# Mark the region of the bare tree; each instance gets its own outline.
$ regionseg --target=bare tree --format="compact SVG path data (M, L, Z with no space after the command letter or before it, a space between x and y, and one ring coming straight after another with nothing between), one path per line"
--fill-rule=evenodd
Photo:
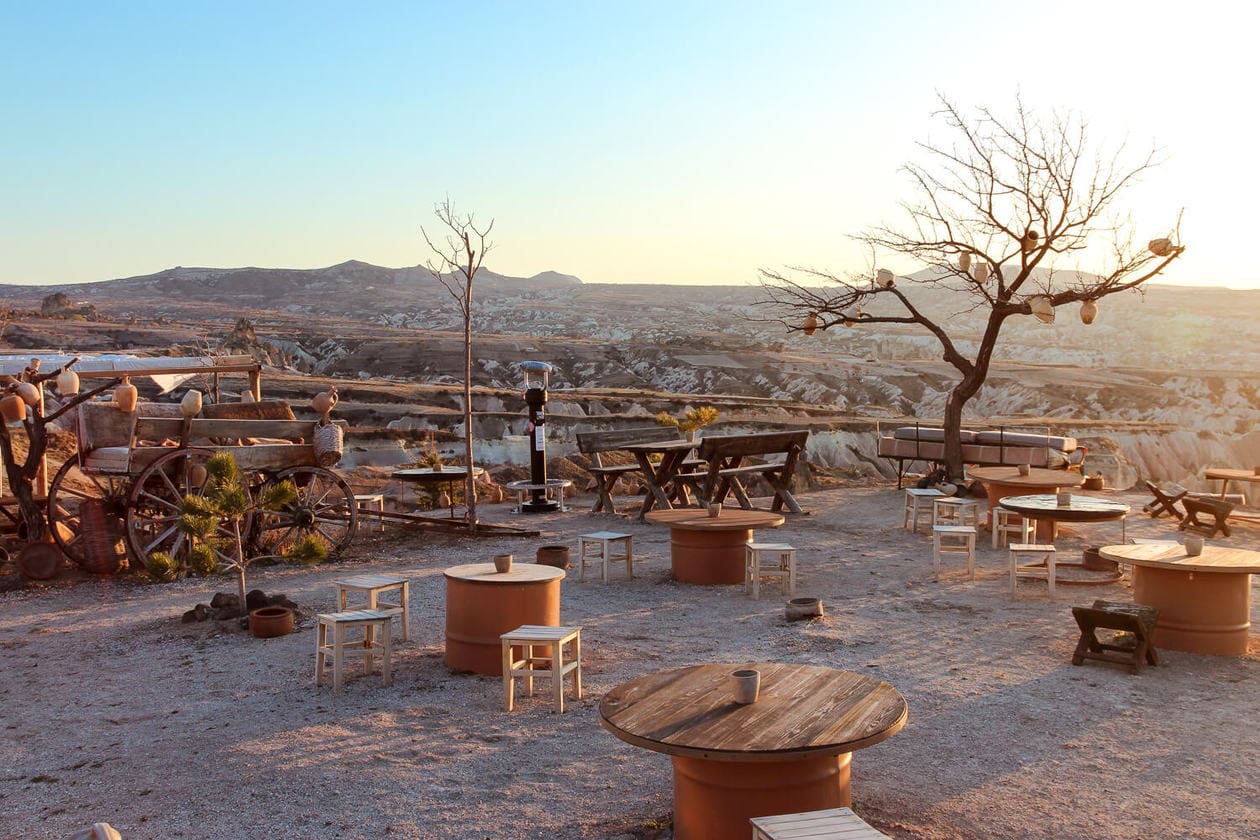
M1092 147L1080 116L1055 114L1042 121L1018 102L1013 118L1000 118L984 107L968 117L943 96L937 113L956 139L948 146L921 142L928 163L905 165L918 197L901 205L910 218L904 228L877 226L855 237L872 253L868 274L838 277L817 268L762 269L764 299L787 329L812 334L815 330L876 324L914 324L930 332L961 377L948 396L945 409L945 466L953 479L964 475L960 434L964 406L984 385L1001 329L1011 316L1030 315L1052 322L1055 308L1080 302L1082 321L1092 322L1098 299L1136 288L1162 272L1185 251L1179 240L1180 219L1167 236L1150 241L1145 249L1134 245L1131 222L1111 219L1119 195L1156 164L1154 150L1127 163L1123 145L1107 156ZM946 290L959 311L976 313L984 319L983 330L970 356L947 329L947 321L924 314L923 299L928 287ZM891 255L907 256L924 267L900 287L892 272L875 266L875 259ZM1069 256L1098 258L1102 270L1095 274L1054 269ZM833 281L841 286L811 285L816 280Z
M473 413L471 391L472 357L472 298L474 278L481 267L485 255L495 244L486 240L494 225L493 219L484 228L478 227L472 214L460 215L448 198L434 206L435 214L443 229L440 242L436 242L422 226L422 234L434 257L426 262L426 268L456 302L463 320L464 340L464 382L463 393L467 474L465 482L465 497L470 527L475 530L477 525L473 447Z

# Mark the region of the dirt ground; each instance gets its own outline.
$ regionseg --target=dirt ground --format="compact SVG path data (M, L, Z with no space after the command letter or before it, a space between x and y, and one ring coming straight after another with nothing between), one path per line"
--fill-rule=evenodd
M293 635L260 641L220 624L181 625L180 613L232 585L229 579L154 585L123 579L51 584L0 594L0 689L4 730L0 743L0 838L65 838L96 821L109 821L129 840L196 838L669 838L672 770L667 756L626 745L599 726L598 702L613 686L650 671L702 662L786 661L850 669L889 681L908 699L909 722L897 736L854 754L854 810L892 838L1238 838L1259 836L1260 666L1257 656L1210 657L1162 651L1163 665L1136 676L1106 664L1070 665L1077 632L1068 607L1101 598L1129 600L1128 585L1062 586L1052 599L1041 581L1021 581L1016 598L1009 591L1005 555L982 540L975 582L954 562L934 581L929 538L901 528L901 494L883 482L802 495L808 511L772 533L799 548L799 594L820 596L828 613L822 621L787 623L777 592L755 602L738 587L698 587L670 581L668 531L628 517L588 514L589 496L571 512L516 517L505 504L484 508L487 520L542 529L540 538L453 536L400 527L358 539L350 561L318 567L255 569L250 586L288 595L308 613ZM562 583L562 623L582 625L584 698L555 715L543 693L503 713L499 679L451 673L444 665L444 568L509 552L528 562L539 544L576 543L576 535L607 528L635 535L636 577L580 582L575 568ZM340 695L313 686L314 613L335 609L335 579L367 571L404 575L412 580L412 640L396 647L393 685L355 675ZM1075 527L1058 539L1060 557L1076 558L1083 545L1120 542L1115 522ZM1128 536L1175 538L1172 523L1132 514ZM1260 548L1260 527L1244 525L1226 543ZM1146 496L1120 494L1137 511Z

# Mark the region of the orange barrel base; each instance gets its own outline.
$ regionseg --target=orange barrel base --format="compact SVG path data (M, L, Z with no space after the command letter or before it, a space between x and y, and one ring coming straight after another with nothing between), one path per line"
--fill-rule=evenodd
M1133 596L1136 603L1154 606L1159 610L1154 637L1155 647L1207 655L1239 655L1247 653L1250 627L1250 575L1218 572L1191 572L1135 565L1133 569Z
M736 838L748 836L750 818L851 806L850 783L851 753L780 762L715 761L674 755L674 840L699 840L703 838Z
M502 650L500 636L523 625L559 626L560 606L560 579L514 583L487 583L447 578L446 609L446 663L449 669L494 676L502 676ZM544 655L544 650L535 647L536 655Z
M676 581L697 584L740 584L744 583L745 559L745 546L752 538L753 530L719 530L707 531L672 528L671 533L671 564L672 576Z

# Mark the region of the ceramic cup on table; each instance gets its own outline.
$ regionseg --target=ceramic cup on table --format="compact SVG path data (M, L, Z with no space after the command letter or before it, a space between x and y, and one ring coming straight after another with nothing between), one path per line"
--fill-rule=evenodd
M497 573L506 573L510 571L513 559L513 554L501 554L494 556L493 561Z
M1056 494L1056 502L1058 506L1063 507L1071 506L1071 495L1070 491L1061 491Z
M1197 556L1201 555L1205 543L1203 537L1196 535L1187 535L1184 539L1184 546L1187 556Z
M1029 476L1031 468L1029 464L1020 464L1017 466L1018 474L1021 476Z
M758 698L761 673L754 669L740 669L731 673L733 697L736 703L744 705L755 703Z
M707 510L707 515L711 518L716 518L720 516L722 509L722 503L709 503Z

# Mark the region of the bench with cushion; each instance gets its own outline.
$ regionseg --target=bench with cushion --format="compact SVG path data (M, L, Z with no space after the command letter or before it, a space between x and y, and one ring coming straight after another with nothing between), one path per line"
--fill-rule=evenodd
M617 480L629 474L641 471L637 463L605 464L602 456L632 445L682 439L677 427L650 426L618 430L577 432L576 436L579 452L591 456L592 464L586 468L595 480L597 499L592 512L616 513L612 498L612 490Z
M1081 470L1087 448L1079 445L1075 438L1054 435L1013 432L1002 430L977 431L962 429L960 433L963 463L987 466L1012 466L1026 464L1035 467ZM891 433L879 432L878 455L896 462L900 488L908 464L917 461L939 464L944 463L944 430L936 427L907 426L898 428Z
M704 475L703 498L712 503L721 503L732 491L743 509L753 509L742 481L751 476L762 476L775 491L771 509L778 512L785 506L793 513L803 513L789 489L797 463L805 448L809 431L799 431L705 436L699 446L699 456L708 466L705 472L679 475L679 481L686 482ZM745 465L744 459L750 457L765 459L783 455L782 460L771 460Z

